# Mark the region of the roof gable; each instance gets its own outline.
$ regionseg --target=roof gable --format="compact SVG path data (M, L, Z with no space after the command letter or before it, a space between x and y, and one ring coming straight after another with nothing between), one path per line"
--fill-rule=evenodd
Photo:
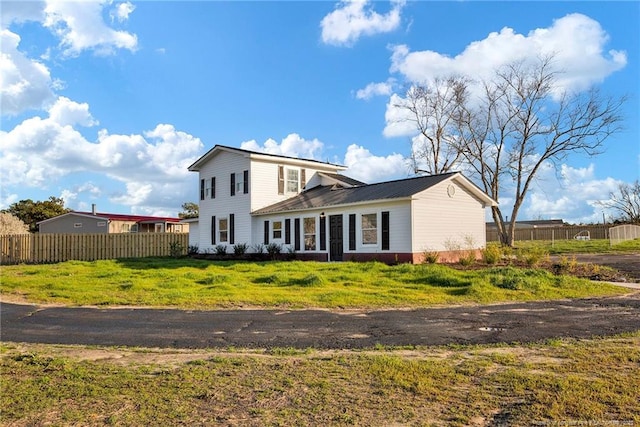
M296 163L307 164L311 167L336 171L348 169L347 167L342 165L316 160L264 153L232 147L221 145L216 145L187 168L190 171L198 171L208 162L221 152L226 152L246 156L252 159L272 161L281 161L289 163Z

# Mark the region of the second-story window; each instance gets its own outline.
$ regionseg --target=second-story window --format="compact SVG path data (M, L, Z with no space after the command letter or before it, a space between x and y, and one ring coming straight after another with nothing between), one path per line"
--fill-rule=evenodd
M295 169L287 169L287 174L286 191L292 193L297 193L299 188L299 170Z
M205 191L204 198L210 198L212 193L212 181L208 179L203 181L205 181Z
M236 172L235 177L235 194L239 194L243 193L244 187L244 175Z

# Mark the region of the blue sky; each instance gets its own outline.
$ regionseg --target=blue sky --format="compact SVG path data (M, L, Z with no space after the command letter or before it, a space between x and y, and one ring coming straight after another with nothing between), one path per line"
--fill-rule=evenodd
M620 183L638 180L640 165L640 2L338 2L106 1L100 2L2 1L0 78L2 117L0 132L0 208L22 199L44 200L50 196L63 197L68 208L88 211L95 202L100 212L177 215L183 202L197 201L197 176L186 167L216 144L336 162L348 166L347 174L368 183L411 176L406 160L411 148L411 132L394 122L394 104L410 84L421 79L456 72L477 77L504 63L553 51L558 55L566 88L577 90L595 84L609 95L630 95L625 107L625 131L607 140L605 153L596 157L572 156L563 164L544 168L518 218L561 218L571 222L602 221L603 210L595 202L605 199Z

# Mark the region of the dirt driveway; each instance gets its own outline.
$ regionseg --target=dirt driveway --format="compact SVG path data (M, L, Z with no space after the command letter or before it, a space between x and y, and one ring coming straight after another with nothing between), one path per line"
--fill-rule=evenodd
M567 256L570 258L575 258L576 261L583 263L588 263L601 265L611 267L623 273L630 278L636 283L640 283L640 254L636 253L626 253L622 254L577 254ZM557 260L561 258L560 256L553 256L551 260Z

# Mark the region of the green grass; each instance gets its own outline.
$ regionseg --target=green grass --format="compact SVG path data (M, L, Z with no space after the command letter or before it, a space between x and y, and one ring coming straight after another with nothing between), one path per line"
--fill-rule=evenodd
M230 308L245 306L302 308L307 307L344 308L415 307L428 305L570 298L621 293L622 288L566 276L557 276L545 270L502 267L462 271L443 265L416 265L406 264L391 266L375 262L362 263L272 262L213 262L204 260L161 258L147 258L90 262L72 261L57 264L2 266L2 296L11 296L37 303L58 303L72 305L125 306L166 306L197 309Z
M635 252L640 253L640 239L629 240L613 246L610 246L609 240L605 239L596 239L592 240L565 240L545 241L516 241L515 247L524 249L539 248L545 249L551 254L593 253L616 253Z
M362 351L322 351L260 350L198 351L57 346L29 344L4 344L0 351L1 385L0 403L3 423L10 425L386 425L632 425L640 424L640 402L636 399L640 385L640 332L623 336L585 340L555 339L545 343L521 345L460 346L401 349L378 348Z

